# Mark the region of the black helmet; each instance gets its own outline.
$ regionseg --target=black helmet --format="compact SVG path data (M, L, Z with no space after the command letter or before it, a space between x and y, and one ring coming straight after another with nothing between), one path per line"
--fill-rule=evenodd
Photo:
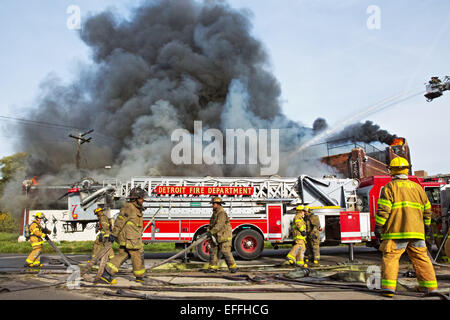
M148 196L146 192L140 187L136 187L132 189L131 190L129 196L130 199L138 199L142 198L143 199L147 197Z

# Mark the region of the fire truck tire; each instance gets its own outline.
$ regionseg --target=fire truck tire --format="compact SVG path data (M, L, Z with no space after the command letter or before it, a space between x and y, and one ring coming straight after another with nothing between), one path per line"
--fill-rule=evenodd
M261 254L264 248L264 240L261 234L255 230L249 229L242 229L236 236L234 240L234 248L236 252L239 257L245 260L250 260L258 258Z
M206 239L196 246L196 251L198 259L202 260L200 261L208 262L210 258L209 247L209 239ZM219 253L219 258L222 258L222 253Z

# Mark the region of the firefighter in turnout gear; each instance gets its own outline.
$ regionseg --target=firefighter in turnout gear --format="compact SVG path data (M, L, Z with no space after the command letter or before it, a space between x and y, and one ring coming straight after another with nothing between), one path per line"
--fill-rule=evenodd
M217 272L219 256L220 252L222 252L230 272L235 273L237 270L237 266L235 261L231 252L232 242L232 230L229 218L222 206L224 204L220 197L214 197L211 201L213 208L213 213L210 219L209 225L207 229L207 234L210 239L210 256L209 267L205 271L206 273Z
M104 245L108 240L111 233L111 228L109 219L102 208L97 208L94 212L97 216L99 221L98 224L98 228L100 232L96 238L93 249L92 258L93 260L97 254L103 249ZM112 248L111 248L108 254L108 258L111 259L114 257L114 252Z
M137 282L143 282L145 277L144 275L146 271L144 263L144 253L142 240L143 224L143 213L144 209L143 205L144 199L147 196L145 191L139 187L131 189L129 197L130 201L124 205L114 223L114 227L107 240L111 242L115 241L119 243L119 252L107 264L104 272L100 279L105 283L112 284L117 282L113 278L114 274L118 272L120 266L129 258L131 259L134 274Z
M32 247L32 251L29 255L26 260L25 267L41 267L42 265L40 261L40 254L42 249L42 245L44 242L44 238L48 237L46 235L52 233L48 229L41 227L41 221L46 218L42 212L39 212L34 215L34 220L29 227L29 231L30 237L29 239Z
M431 231L431 205L424 191L420 185L407 179L410 166L407 160L398 156L391 161L390 167L392 179L383 189L379 198L376 219L375 236L382 241L379 249L382 253L382 296L393 297L396 288L400 257L406 251L411 259L419 285L417 289L421 291L430 292L437 290L437 283L432 263L427 254L425 235Z
M305 208L302 204L296 207L296 214L293 220L292 227L292 231L293 239L295 243L290 251L287 256L287 260L285 264L294 265L301 267L308 267L304 262L304 253L306 249L306 224L304 220L305 212L306 214Z
M320 258L320 234L321 228L319 218L317 215L312 214L311 209L307 207L305 209L305 215L304 220L306 224L306 230L307 236L306 240L307 246L308 259L306 259L306 262L313 261L313 265L318 266Z

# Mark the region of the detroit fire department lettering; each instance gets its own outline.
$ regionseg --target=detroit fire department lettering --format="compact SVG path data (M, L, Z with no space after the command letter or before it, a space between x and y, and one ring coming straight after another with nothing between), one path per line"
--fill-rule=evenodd
M249 196L253 195L253 187L237 187L225 186L215 187L193 186L158 186L155 190L158 195L175 194L181 194L204 195L245 195Z

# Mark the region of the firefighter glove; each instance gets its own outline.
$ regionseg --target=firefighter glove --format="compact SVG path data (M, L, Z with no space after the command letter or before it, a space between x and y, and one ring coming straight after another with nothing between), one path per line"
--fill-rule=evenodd
M430 225L425 225L425 235L427 235L431 236L432 234L432 229Z
M383 227L381 226L376 226L374 232L374 233L378 240L381 240L381 234Z
M99 241L102 242L103 242L104 236L105 235L101 234L99 236Z
M111 234L107 237L107 241L113 243L117 241L117 237L112 234Z
M46 227L43 229L43 233L47 234L47 235L51 234L51 231L47 228Z
M205 234L207 238L211 238L212 236L211 232L207 231L209 232L206 232Z
M217 240L216 239L212 234L211 237L210 236L212 242L216 245L218 244Z
M307 235L306 232L307 231L302 231L300 232L301 236L305 237Z

